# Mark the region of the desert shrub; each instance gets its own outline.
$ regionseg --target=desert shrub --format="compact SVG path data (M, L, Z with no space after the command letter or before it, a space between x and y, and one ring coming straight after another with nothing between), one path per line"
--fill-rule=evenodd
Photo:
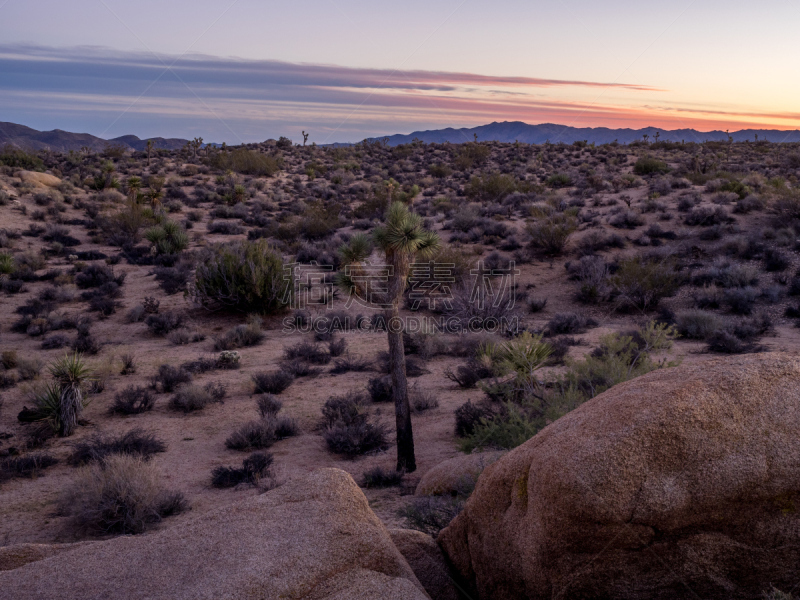
M263 449L271 447L277 440L276 429L276 421L272 418L263 418L256 421L251 421L242 426L238 429L226 439L225 444L228 449L241 451L257 449Z
M571 214L565 212L561 213L554 213L549 216L543 217L528 225L526 229L531 238L529 245L534 251L541 252L546 255L558 255L562 253L570 236L575 230L577 226L575 217Z
M657 307L661 299L674 295L680 287L681 281L671 263L667 261L649 260L642 257L633 257L621 261L615 274L610 278L619 306L627 306L643 311L651 310Z
M346 352L347 348L347 341L343 338L336 340L331 340L328 345L328 355L334 358L342 356Z
M185 328L181 328L171 332L167 335L167 339L174 345L186 345L192 343L200 342L205 339L205 335L201 333L191 331Z
M69 464L76 465L81 465L93 462L104 462L109 456L123 454L139 457L148 461L154 454L166 451L166 445L152 434L141 429L136 428L118 437L98 435L98 434L75 444L74 449L68 460Z
M639 158L634 165L633 172L637 175L643 176L652 174L667 173L670 169L666 163L653 157L647 156Z
M492 415L491 410L487 407L474 404L470 400L455 410L455 434L459 437L466 437L472 435L477 425L484 419Z
M146 317L145 323L152 333L163 336L184 326L186 319L186 315L180 311L167 311L167 312L156 314L151 314Z
M239 224L226 221L213 221L208 223L207 228L208 233L212 234L229 235L236 235L244 232L244 228Z
M227 332L221 337L215 340L214 346L214 350L218 351L227 350L232 350L237 348L254 346L262 342L265 336L261 328L261 320L256 318L251 320L246 324L241 324L236 326Z
M754 307L758 294L756 289L749 287L735 288L726 290L723 296L724 303L727 304L731 312L740 315L750 315Z
M181 367L176 367L166 364L159 366L158 372L153 379L153 387L158 390L164 393L171 393L180 385L191 381L192 377L191 373Z
M393 397L392 394L392 389L391 378L387 376L368 379L367 389L370 397L373 402L391 402Z
M227 467L220 466L215 468L212 472L212 486L220 488L225 488L234 487L242 483L257 484L260 480L270 477L271 474L270 469L274 461L273 455L269 453L255 452L243 460L241 468Z
M765 249L763 261L765 270L769 272L777 272L786 270L790 265L790 261L787 255L779 250L772 248Z
M732 212L736 214L748 214L753 211L758 211L764 209L764 203L758 196L750 195L742 199L739 200L734 207Z
M739 339L731 332L726 330L720 330L711 335L708 339L708 343L707 347L708 351L713 352L727 354L737 354L749 352L754 349L752 344Z
M433 393L421 390L415 386L409 390L409 398L410 406L413 412L420 413L435 408L439 407L439 401Z
M275 433L278 440L280 440L297 435L299 432L299 426L296 420L286 416L280 416L275 421Z
M115 275L110 266L95 264L90 264L75 274L74 282L80 289L96 288L108 283L114 283L120 287L123 283L125 278L125 274Z
M67 336L60 334L55 334L48 337L42 340L41 348L46 350L51 349L57 349L69 346L71 341Z
M72 247L80 245L80 240L70 235L69 229L63 226L48 224L46 230L42 238L46 241L58 243L65 247Z
M644 225L645 221L643 216L638 212L631 210L625 210L611 217L608 222L612 226L616 228L634 229L640 226Z
M310 376L315 376L321 372L321 368L316 368L305 362L300 360L282 361L281 369L291 374L294 378Z
M221 351L217 359L217 367L221 369L230 370L237 369L240 367L241 357L237 351Z
M19 359L18 354L16 350L4 350L0 356L0 364L6 369L11 369L16 368Z
M441 496L414 497L410 503L403 507L400 512L401 516L405 517L407 523L410 528L425 532L435 537L463 510L465 503L463 499Z
M120 357L122 364L122 368L120 371L120 375L126 375L133 374L137 371L136 359L134 355L129 353L123 353Z
M709 206L699 206L691 210L684 219L686 225L708 227L730 222L733 220L722 206L711 207Z
M330 450L335 453L350 456L362 455L375 450L385 450L388 446L387 436L388 432L387 427L379 423L373 423L365 420L349 423L337 422L330 426L324 431L323 436Z
M478 447L511 448L517 447L532 437L545 426L546 422L534 411L528 412L512 403L506 403L497 413L488 418L481 419L474 425L472 433L461 442L460 447L466 452L470 452Z
M166 294L171 295L186 290L189 277L191 272L192 266L191 262L183 260L179 260L174 266L157 266L154 270L154 276L160 287Z
M283 261L279 254L263 239L252 242L248 241L235 242L228 245L213 247L202 256L195 273L195 279L189 290L190 296L198 303L208 308L221 307L228 307L243 311L265 314L272 314L283 310L289 302L286 292L287 286L284 280Z
M272 394L266 393L257 398L257 407L260 415L263 419L269 416L274 416L279 412L282 407L282 402L275 396Z
M589 317L575 313L556 313L548 322L545 328L547 335L556 335L582 333L591 328L597 326L597 322L593 319Z
M625 248L625 241L623 237L615 233L609 234L597 231L589 231L580 241L577 252L581 255L591 255L610 248Z
M225 391L224 386L220 391L212 385L214 384L208 384L203 387L195 385L189 385L181 388L170 400L168 404L170 409L180 411L187 413L201 410L212 403L221 402L225 395Z
M155 466L138 457L123 454L109 457L105 460L85 467L76 481L62 495L59 502L62 513L69 515L72 525L78 529L99 534L135 534L144 532L148 527L165 517L177 514L186 509L188 505L182 494L166 490L161 482L161 476Z
M44 171L44 162L37 156L7 143L0 151L0 165L20 169L35 171Z
M19 359L17 363L17 372L21 381L29 381L37 378L40 374L43 365L38 359Z
M549 187L558 188L569 187L573 185L572 179L569 174L563 173L555 173L547 178L546 183Z
M319 345L304 341L293 346L289 347L284 350L284 357L288 360L303 360L313 364L323 365L329 363L331 359L331 354L324 351Z
M472 361L466 365L459 365L455 371L448 368L444 373L446 377L455 383L460 387L465 389L474 388L481 379L487 377L492 373L486 374L482 369L476 368L477 365Z
M155 396L149 389L142 387L129 386L115 395L113 404L110 408L110 413L125 414L137 414L152 410L155 403Z
M340 374L352 371L359 372L367 371L373 369L373 363L369 360L356 355L350 355L349 353L335 360L334 365L329 372L332 374Z
M294 378L291 373L283 370L252 374L252 379L255 385L254 393L259 394L279 394L289 387L289 385L293 382Z
M381 466L377 466L367 470L363 473L361 486L368 489L393 487L399 485L402 481L404 474L402 471L397 471L393 469L387 469Z
M678 312L675 317L675 325L679 333L684 337L691 339L705 340L718 331L723 327L723 320L717 314L703 310L688 310L686 311Z
M214 167L223 171L233 171L239 173L261 177L272 177L280 170L281 166L278 158L255 151L244 148L239 148L230 152L219 152L213 155L211 162Z
M527 301L527 306L530 313L537 313L542 311L546 307L547 303L547 298L529 298Z
M21 456L16 456L8 457L0 461L0 482L11 478L24 477L30 478L38 476L45 469L58 463L57 459L48 454L38 453Z

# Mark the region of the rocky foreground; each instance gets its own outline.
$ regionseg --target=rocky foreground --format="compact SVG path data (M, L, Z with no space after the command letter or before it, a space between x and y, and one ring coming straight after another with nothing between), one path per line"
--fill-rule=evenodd
M790 591L800 579L800 358L786 354L764 353L657 371L613 388L563 417L509 454L468 460L420 483L435 493L457 484L458 471L486 467L464 511L438 537L439 548L428 535L406 530L388 530L372 512L362 492L346 472L323 468L257 497L198 517L184 526L150 534L73 545L5 547L0 553L0 587L5 597L47 599L332 598L457 598L460 589L470 598L757 598L773 587Z

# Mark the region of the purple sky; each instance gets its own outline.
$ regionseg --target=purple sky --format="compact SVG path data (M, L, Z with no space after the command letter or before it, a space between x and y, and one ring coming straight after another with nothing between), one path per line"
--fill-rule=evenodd
M309 142L357 141L365 137L424 129L471 126L505 119L582 126L738 129L749 127L796 129L800 123L800 35L800 5L791 1L646 3L626 1L596 3L566 0L546 3L509 1L365 2L347 0L278 2L246 0L145 1L91 0L0 0L0 120L20 123L39 129L58 128L109 137L121 135L194 137L239 144L284 135L297 139L301 128L311 132Z

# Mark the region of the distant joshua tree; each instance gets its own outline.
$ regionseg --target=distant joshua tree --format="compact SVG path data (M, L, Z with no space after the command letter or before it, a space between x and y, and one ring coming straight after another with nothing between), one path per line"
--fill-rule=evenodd
M146 144L147 158L147 162L148 168L151 164L151 153L154 146L154 144L153 140L149 139L148 139Z
M302 133L303 139L303 146L306 146L307 140L309 136L309 133L306 133L304 130L300 133Z

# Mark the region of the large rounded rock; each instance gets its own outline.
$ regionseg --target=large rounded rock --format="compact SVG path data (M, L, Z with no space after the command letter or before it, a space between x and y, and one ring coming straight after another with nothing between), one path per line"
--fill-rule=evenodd
M90 544L0 573L0 588L3 598L35 598L39 600L102 598L106 600L189 600L210 599L243 600L290 598L338 600L385 598L395 600L422 600L428 597L408 564L392 542L387 530L368 506L366 498L349 475L338 469L323 469L259 496L218 509L179 525L148 535L122 537Z
M62 183L62 180L53 175L38 172L26 171L20 171L14 174L24 182L29 183L35 186L46 187L55 187Z
M476 453L457 456L442 462L432 468L425 473L416 487L415 495L419 496L442 495L468 495L473 490L479 476L487 466L493 463L503 455L504 451L487 451L489 452Z
M779 352L707 361L658 371L615 387L561 418L485 470L464 510L437 538L460 574L482 597L496 600L526 598L753 598L772 585L788 590L796 587L800 573L800 358Z

